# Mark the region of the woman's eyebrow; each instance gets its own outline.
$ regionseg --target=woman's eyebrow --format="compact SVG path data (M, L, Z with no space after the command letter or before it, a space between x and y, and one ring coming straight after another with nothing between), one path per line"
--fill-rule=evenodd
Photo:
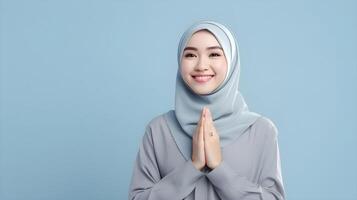
M223 50L222 47L218 46L212 46L207 48L208 50L211 49L218 49Z
M218 46L213 46L205 48L208 50L213 49L218 49L223 50L222 47ZM198 49L194 47L187 46L184 50L184 51L187 50L193 50L197 51Z

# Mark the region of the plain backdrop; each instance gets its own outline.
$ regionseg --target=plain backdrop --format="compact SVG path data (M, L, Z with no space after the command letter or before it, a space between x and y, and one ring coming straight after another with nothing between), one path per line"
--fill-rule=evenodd
M177 65L176 54L179 38L185 29L195 21L204 19L217 21L231 28L240 43L241 69L240 89L250 109L268 117L277 125L284 184L288 200L355 200L357 195L357 114L357 1L295 0L206 1L200 0L163 1L67 0L56 1L46 0L1 0L0 9L1 22L0 37L1 91L0 196L0 200L123 200L127 198L132 169L145 126L152 118L173 108Z

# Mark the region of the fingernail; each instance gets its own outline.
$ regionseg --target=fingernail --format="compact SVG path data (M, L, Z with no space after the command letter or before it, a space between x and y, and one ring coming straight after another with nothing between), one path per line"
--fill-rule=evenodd
M203 117L207 116L206 115L206 109L207 108L203 107Z

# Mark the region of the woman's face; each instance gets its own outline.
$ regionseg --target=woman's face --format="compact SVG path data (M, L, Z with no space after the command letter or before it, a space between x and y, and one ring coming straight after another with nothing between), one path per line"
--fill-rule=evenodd
M204 94L208 94L218 87L224 80L227 72L227 63L225 55L223 50L219 43L216 39L213 34L206 30L200 30L193 34L183 52L181 60L181 74L183 79L195 93L202 95Z

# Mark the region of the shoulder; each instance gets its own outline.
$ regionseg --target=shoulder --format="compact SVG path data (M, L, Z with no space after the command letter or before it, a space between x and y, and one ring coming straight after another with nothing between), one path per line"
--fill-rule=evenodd
M150 120L149 121L146 126L146 128L154 129L160 127L165 124L165 118L164 120L165 115L169 113L170 112L172 111L170 109L169 111L162 113L159 114L155 116Z
M277 138L278 134L278 130L276 124L269 118L265 116L260 116L253 125L254 130L260 135L265 138Z
M153 132L156 135L161 132L165 131L167 128L165 117L168 113L172 111L173 110L169 110L169 111L162 113L159 114L155 116L151 119L149 121L146 125L145 130L145 136L143 137L148 137L152 138L153 136Z

